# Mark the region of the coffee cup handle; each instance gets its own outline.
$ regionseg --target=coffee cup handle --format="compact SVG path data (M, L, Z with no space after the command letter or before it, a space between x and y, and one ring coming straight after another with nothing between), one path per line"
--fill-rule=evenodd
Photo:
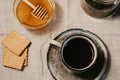
M59 42L55 40L51 40L50 43L50 44L58 47L61 48L62 44Z

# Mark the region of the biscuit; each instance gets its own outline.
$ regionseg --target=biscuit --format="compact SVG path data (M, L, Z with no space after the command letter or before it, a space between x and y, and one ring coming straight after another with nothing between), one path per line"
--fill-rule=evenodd
M4 55L3 53L3 65L7 67L19 70L22 70L22 68L24 64L25 59L22 57L16 56L18 55L12 54L14 53L9 50L10 49L4 48L3 51Z
M27 66L28 64L28 49L25 49L20 57L23 57L25 60L24 66Z
M24 50L30 43L30 41L19 34L15 31L11 31L5 38L2 42L3 45L13 52L17 55L21 55Z

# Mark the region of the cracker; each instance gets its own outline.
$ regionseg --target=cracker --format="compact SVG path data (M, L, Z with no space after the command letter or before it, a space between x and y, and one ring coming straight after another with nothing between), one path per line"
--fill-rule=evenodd
M28 64L28 49L25 49L20 57L23 57L25 60L24 66L27 66Z
M9 50L10 49L4 48L3 53L4 53L3 58L3 65L7 67L14 68L12 69L22 70L22 69L24 62L25 59L22 57L16 56L18 55L12 54L14 53Z
M28 59L26 59L24 65L24 66L28 66Z
M13 52L17 55L21 55L24 50L30 43L30 41L19 34L15 31L11 31L2 42L3 45Z

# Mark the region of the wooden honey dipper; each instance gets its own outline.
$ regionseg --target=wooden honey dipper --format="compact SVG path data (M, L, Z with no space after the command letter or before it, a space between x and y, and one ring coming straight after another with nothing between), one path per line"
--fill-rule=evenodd
M23 0L23 2L24 2L34 10L30 13L33 15L33 16L39 19L43 19L42 20L48 17L48 12L46 8L40 5L34 6L36 5L34 5L28 0Z

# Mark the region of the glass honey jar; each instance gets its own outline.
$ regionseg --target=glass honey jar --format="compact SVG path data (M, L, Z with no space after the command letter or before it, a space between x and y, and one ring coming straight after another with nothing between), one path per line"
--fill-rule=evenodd
M29 2L35 6L39 5L45 8L48 12L47 14L48 14L47 18L43 19L37 18L30 13L34 10L22 0L15 0L13 6L13 11L15 15L15 16L20 23L24 25L23 26L27 28L28 29L41 29L45 27L49 24L53 17L55 12L55 4L53 0L29 0Z

